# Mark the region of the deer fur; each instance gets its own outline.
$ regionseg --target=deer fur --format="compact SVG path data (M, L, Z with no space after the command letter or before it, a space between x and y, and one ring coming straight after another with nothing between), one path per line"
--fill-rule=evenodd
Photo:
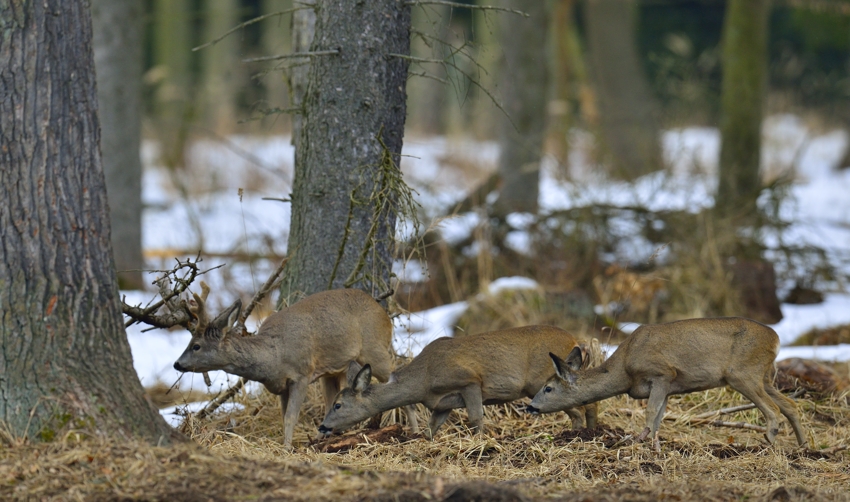
M326 410L345 382L346 372L351 361L371 365L378 381L387 381L391 372L393 357L391 350L392 324L387 314L378 302L365 292L354 289L339 289L317 293L275 313L265 319L255 336L242 336L232 333L232 327L239 317L241 301L237 301L211 322L205 314L204 298L194 295L196 305L189 309L197 320L192 331L192 341L173 366L179 371L200 372L220 370L262 383L272 393L280 396L284 427L284 445L290 447L294 429L309 383L322 379ZM415 415L410 407L407 414L414 432L419 431Z
M388 383L371 385L373 369L367 365L361 368L355 362L351 366L349 388L344 389L338 394L319 429L321 433L340 432L377 413L401 406L422 403L432 411L428 432L431 438L447 418L452 409L466 407L471 427L480 431L483 420L483 405L505 403L525 397L531 397L552 374L547 362L549 353L566 355L577 346L576 341L568 332L552 326L528 326L454 338L444 337L431 342L407 365L394 372ZM567 410L574 428L585 427L585 416L577 410ZM596 405L591 405L583 411L590 426L596 426Z
M657 433L669 395L689 393L727 385L753 402L765 417L767 425L766 440L772 444L778 432L777 414L781 413L788 419L800 445L806 445L806 439L793 401L779 392L772 384L775 373L774 363L779 347L779 336L769 327L749 319L733 317L684 320L670 323L642 326L633 332L604 363L594 368L581 370L582 354L574 349L564 361L556 354L549 354L557 372L537 393L528 408L530 413L547 413L594 402L625 393L636 399L648 399L646 411L646 426L638 440L653 436L655 450L660 449Z

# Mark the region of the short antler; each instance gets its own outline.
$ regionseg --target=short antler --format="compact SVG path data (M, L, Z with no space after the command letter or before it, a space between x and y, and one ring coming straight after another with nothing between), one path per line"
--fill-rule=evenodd
M205 302L210 291L209 286L203 281L201 281L201 287L202 291L200 296L196 293L192 293L194 301L189 303L188 309L190 314L194 321L194 326L192 329L193 333L201 334L205 331L209 323L208 315L206 311Z

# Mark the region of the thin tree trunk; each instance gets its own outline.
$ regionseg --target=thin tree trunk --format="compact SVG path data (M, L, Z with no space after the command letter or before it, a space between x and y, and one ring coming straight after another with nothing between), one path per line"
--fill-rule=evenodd
M409 60L402 56L409 55L410 7L401 0L375 0L368 2L351 2L347 0L324 0L319 3L311 52L338 50L337 54L311 57L309 84L303 101L304 119L297 137L295 175L292 198L292 218L289 252L292 256L282 288L282 298L289 299L331 288L357 287L373 293L387 288L391 266L391 248L395 225L393 187L384 187L381 207L372 196L375 188L388 181L388 174L395 175L402 146L406 109L405 87Z
M109 0L92 0L93 42L97 81L100 123L102 127L101 150L109 200L112 243L119 284L122 289L142 289L144 285L142 273L144 266L142 251L142 202L141 197L142 167L140 157L141 123L142 25L142 3L138 0L117 1Z
M446 80L446 71L442 64L427 64L419 73L427 72L430 77L418 76L411 79L409 85L409 120L408 125L414 127L422 133L428 135L440 134L444 128L444 105L446 101L447 85L435 79ZM443 42L448 42L448 24L452 9L446 5L425 5L412 8L412 26L423 35L412 35L412 53L424 58L443 59L449 50Z
M129 345L123 327L111 247L106 190L99 149L100 134L88 3L83 0L43 0L36 2L4 2L0 8L0 124L0 218L0 354L0 418L16 436L50 440L67 424L105 435L145 438L155 442L169 439L171 430L146 398L133 368Z
M630 179L662 168L660 151L658 118L656 114L656 106L641 65L636 46L637 8L635 0L587 0L585 7L589 57L600 106L600 116L605 150L614 175Z
M506 0L501 3L506 7L523 11L530 15L527 19L506 15L500 16L499 34L504 57L500 71L500 90L504 101L503 106L509 117L502 117L499 134L501 149L499 169L503 184L494 208L496 214L503 215L513 212L537 212L539 188L539 172L546 126L546 113L548 98L548 61L547 38L549 23L546 2L527 2L520 0Z
M262 22L262 39L264 52L268 55L288 54L292 52L292 21L290 16L283 15ZM265 100L270 108L277 107L285 109L290 107L290 100L287 90L286 71L274 71L263 78L265 94ZM262 0L262 14L268 14L293 8L292 0ZM274 124L285 130L288 126L288 121L272 117L272 121L263 125L270 126Z
M190 67L192 43L189 6L188 0L155 0L155 33L154 56L161 80L156 93L156 125L154 131L160 144L160 160L167 166L172 168L184 165L183 153L188 133L188 127L194 112L191 99L193 94Z
M221 134L229 133L236 123L235 86L235 74L239 64L238 60L239 38L235 36L229 36L210 47L205 48L202 52L204 76L203 85L205 122L207 127ZM205 6L204 41L212 40L226 32L238 23L238 0L207 0Z
M747 217L755 214L757 198L761 188L760 174L761 127L767 70L767 23L769 8L769 0L730 0L727 4L723 27L721 110L721 146L719 170L719 182L715 206L716 213L724 216Z

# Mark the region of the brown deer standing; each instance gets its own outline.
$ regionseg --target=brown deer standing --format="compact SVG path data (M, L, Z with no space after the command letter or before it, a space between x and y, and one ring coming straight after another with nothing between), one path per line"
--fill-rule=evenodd
M422 403L433 411L429 423L429 436L433 436L454 408L467 408L471 428L481 431L483 419L483 405L505 403L525 397L531 397L553 373L548 367L548 353L566 355L577 346L576 340L568 332L552 326L527 326L454 338L439 338L428 345L410 363L394 372L388 383L375 385L370 383L373 370L368 365L362 368L353 363L350 375L350 388L343 389L336 397L319 429L324 434L342 431L380 412L401 406ZM567 409L574 428L585 427L585 416L577 410ZM596 421L596 405L584 408L587 424L593 427Z
M220 370L262 383L272 393L280 396L284 425L284 446L290 446L295 425L309 384L318 379L322 379L326 411L344 383L350 361L371 365L378 381L388 381L392 366L392 324L387 314L378 302L365 292L354 289L331 290L314 294L267 317L255 336L232 335L231 330L241 311L241 299L237 301L212 321L208 320L204 303L208 288L204 288L204 295L193 294L196 306L189 308L197 319L188 347L174 364L175 369L185 372L201 372ZM406 408L413 433L419 431L413 408Z
M557 373L537 393L528 408L530 413L546 413L591 403L625 393L636 399L647 399L646 426L638 439L654 436L653 447L660 450L657 433L670 394L688 393L728 385L752 401L765 417L767 425L766 440L772 444L778 432L777 414L781 413L788 419L801 446L807 444L793 401L779 392L773 385L774 363L779 347L779 337L772 328L751 320L733 317L684 320L670 323L642 326L633 332L603 364L581 371L582 354L574 349L564 362L557 354L550 354Z

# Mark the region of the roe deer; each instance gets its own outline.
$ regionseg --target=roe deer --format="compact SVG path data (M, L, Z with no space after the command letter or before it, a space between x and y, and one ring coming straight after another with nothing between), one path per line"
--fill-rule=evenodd
M769 327L748 319L731 317L682 320L663 324L641 326L628 337L605 362L595 368L581 370L581 353L575 350L564 361L556 353L550 354L557 373L537 393L528 408L530 413L546 413L595 402L610 397L625 393L636 399L648 399L646 411L646 427L637 439L654 436L653 447L660 451L657 433L670 394L688 393L728 385L754 403L766 418L766 440L772 444L778 432L777 412L781 412L789 421L800 445L805 445L806 441L793 401L779 392L773 385L774 363L779 345L778 335Z
M265 318L255 336L230 335L230 330L240 315L241 303L239 299L210 323L205 313L204 298L194 294L196 305L189 309L197 318L188 347L174 364L175 369L185 372L204 372L218 369L261 383L272 393L280 396L284 425L284 446L290 447L294 429L309 383L322 378L326 410L344 383L350 360L372 365L377 380L387 381L392 365L391 343L393 326L387 314L378 302L365 292L354 289L337 289L314 294ZM407 414L412 430L418 433L418 426L413 409L409 407Z
M439 338L428 345L407 365L394 372L387 384L370 385L372 370L368 365L361 368L353 362L350 374L350 387L342 390L335 399L319 429L324 434L344 430L377 413L400 406L422 403L432 411L428 433L431 438L447 418L452 409L466 407L472 428L481 431L484 404L500 404L532 396L553 373L547 367L548 353L567 355L578 344L568 332L552 326L527 326L454 338ZM574 428L585 427L585 417L577 410L567 410ZM596 406L592 405L584 409L588 424L593 427L596 421Z

